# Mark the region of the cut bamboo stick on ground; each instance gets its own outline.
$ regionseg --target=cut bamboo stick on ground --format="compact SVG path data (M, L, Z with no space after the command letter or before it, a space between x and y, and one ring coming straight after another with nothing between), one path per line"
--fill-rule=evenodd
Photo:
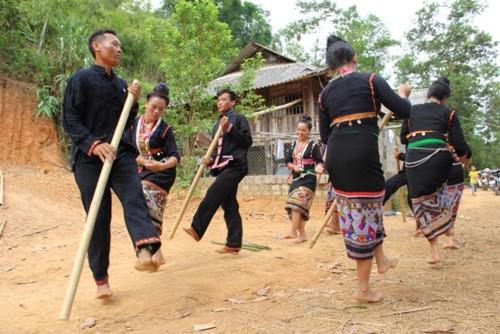
M242 243L241 248L247 250L252 251L271 250L271 248L267 246L263 245L259 245L251 243ZM226 244L225 242L213 241L211 242L214 244L221 245L225 246Z
M5 220L2 224L0 228L0 238L2 235L7 222L7 220Z

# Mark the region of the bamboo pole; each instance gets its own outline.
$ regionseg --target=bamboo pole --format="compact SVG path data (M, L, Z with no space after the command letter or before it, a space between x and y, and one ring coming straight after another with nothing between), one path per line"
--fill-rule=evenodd
M398 191L399 202L400 204L403 221L403 223L406 223L405 208L404 197L403 192L401 187ZM399 157L396 157L397 172L399 173L401 170L400 162ZM395 152L397 152L399 151L398 146L395 146Z
M171 239L173 238L177 229L190 201L190 200L199 180L206 165L202 163L199 167L197 172L191 184L187 194L180 212L177 217L173 227L170 233L168 238ZM223 129L220 125L206 153L204 157L205 159L209 159L218 142L218 141L223 131Z
M0 206L3 205L3 197L4 183L3 174L1 170L0 171Z
M335 207L337 203L338 202L335 198L330 208L326 214L320 226L311 240L309 244L309 248L312 249L323 230L330 220L333 213ZM381 131L390 119L392 115L392 111L388 111L384 116L379 125L379 131Z
M106 160L102 168L91 204L89 210L85 224L82 237L79 246L73 267L60 316L60 320L68 320L69 318L74 299L81 274L83 264L93 231L105 188L108 181L113 161ZM117 150L134 100L133 94L129 93L128 95L112 139L111 145ZM139 84L139 80L134 80L133 84Z

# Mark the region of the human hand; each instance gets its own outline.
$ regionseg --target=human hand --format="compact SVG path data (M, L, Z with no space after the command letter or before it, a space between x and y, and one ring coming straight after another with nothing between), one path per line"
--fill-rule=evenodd
M212 164L212 159L213 158L209 157L208 158L204 156L201 161L205 166L208 166Z
M398 88L398 94L403 97L409 97L409 96L411 92L411 86L407 83L403 84L401 84Z
M224 131L226 131L229 125L229 121L228 117L224 116L225 117L222 117L220 121L219 126L221 126Z
M323 174L324 172L324 166L321 164L317 165L316 165L315 169L315 173L318 174Z
M141 95L141 88L140 83L136 82L133 83L128 85L128 92L134 95L134 102L136 102L140 99Z
M144 166L147 169L153 171L162 171L163 169L163 163L159 161L153 160L146 160Z
M99 157L102 162L105 163L107 159L107 161L114 161L116 158L116 151L112 145L108 143L104 142L100 143L93 149L92 154Z

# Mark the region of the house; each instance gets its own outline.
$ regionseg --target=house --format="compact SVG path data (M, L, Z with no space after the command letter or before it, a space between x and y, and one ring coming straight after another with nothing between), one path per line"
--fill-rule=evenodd
M259 52L266 61L258 72L254 81L253 90L265 99L266 109L254 112L256 119L250 121L254 143L250 154L250 161L256 163L250 165L250 175L275 174L279 168L283 166L283 154L295 137L297 123L303 115L311 116L313 123L313 131L318 140L318 96L328 81L327 74L327 68L320 68L300 62L294 60L255 42L251 42L241 50L237 58L232 61L226 68L222 76L212 81L210 85L214 91L218 87L237 82L242 74L241 64L247 59L254 57Z
M264 64L259 70L254 81L254 91L265 99L267 108L254 113L257 117L250 121L254 143L249 152L249 175L244 180L241 188L242 192L248 195L286 195L288 190L288 177L289 172L284 165L284 154L296 137L296 124L303 115L310 115L313 121L313 129L310 136L319 140L318 125L318 98L323 88L328 82L328 69L315 67L292 59L257 43L248 44L226 68L222 76L213 80L210 85L212 91L227 84L236 83L242 75L241 64L247 59L253 57L260 52L265 60ZM398 137L397 130L400 126L401 122L394 122L388 124L380 136L380 155L383 168L387 177L396 172L396 162L392 153ZM426 90L414 90L409 98L413 104L424 103ZM327 175L323 175L320 180L319 193L326 193ZM200 145L208 147L210 141L209 136L198 136ZM210 178L201 183L206 187L211 182ZM399 149L404 151L403 146Z

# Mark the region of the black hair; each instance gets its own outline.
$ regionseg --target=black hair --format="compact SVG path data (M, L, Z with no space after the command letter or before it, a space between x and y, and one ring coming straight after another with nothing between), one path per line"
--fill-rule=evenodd
M147 101L152 97L156 97L163 98L165 101L167 107L169 104L169 89L166 83L159 83L158 85L154 87L152 91L148 93L146 97L146 101Z
M100 29L95 31L94 31L89 38L88 42L88 46L91 53L94 59L96 57L94 48L93 47L93 42L97 40L100 41L106 33L111 34L117 37L117 33L113 30L109 29Z
M441 101L445 98L449 98L451 95L450 81L445 77L440 77L432 83L428 90L427 97L427 98L431 98L432 97L437 99Z
M297 122L300 123L305 123L310 131L312 128L312 119L309 115L305 115Z
M344 40L337 36L332 35L327 38L326 58L326 62L330 69L335 69L339 68L343 65L348 63L352 61L356 54L354 48Z
M236 93L233 91L227 88L219 90L216 94L216 98L217 98L221 95L225 93L229 94L231 101L236 101L237 99Z

